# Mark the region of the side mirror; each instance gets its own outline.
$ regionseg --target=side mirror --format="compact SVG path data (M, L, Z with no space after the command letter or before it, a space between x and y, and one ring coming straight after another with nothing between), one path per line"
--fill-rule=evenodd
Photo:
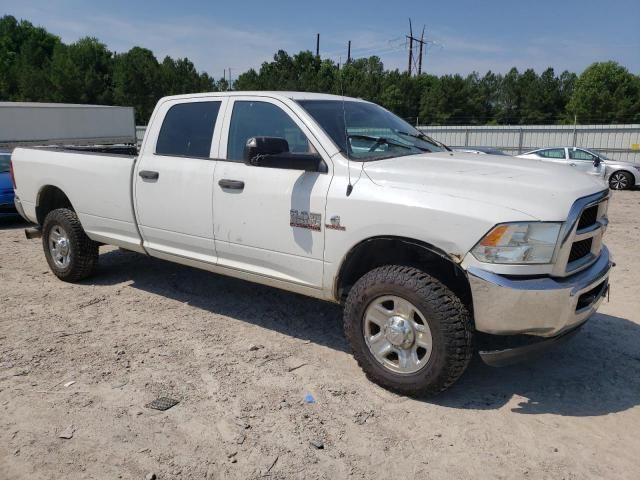
M595 168L599 167L602 162L601 158L596 156L593 163Z
M287 140L283 138L273 137L252 137L247 140L244 151L244 162L248 165L266 168L272 168L296 170L301 170L311 172L327 173L327 166L319 155L315 153L294 153L289 151L289 146Z
M279 154L289 152L289 146L286 139L277 137L251 137L246 142L244 150L244 159L246 163L250 163L257 158L261 156Z

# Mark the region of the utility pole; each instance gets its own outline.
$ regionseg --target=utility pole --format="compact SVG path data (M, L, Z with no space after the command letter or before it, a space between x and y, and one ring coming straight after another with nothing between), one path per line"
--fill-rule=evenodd
M351 60L351 40L349 40L348 43L347 62L345 63L349 64Z
M316 56L319 57L320 39L320 33L317 33L316 42Z

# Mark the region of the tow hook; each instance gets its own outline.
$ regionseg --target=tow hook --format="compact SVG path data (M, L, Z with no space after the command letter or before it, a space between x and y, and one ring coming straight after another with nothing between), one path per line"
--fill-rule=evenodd
M30 227L32 228L27 228L24 230L26 238L32 240L30 239L35 239L43 237L42 236L42 231L40 227Z

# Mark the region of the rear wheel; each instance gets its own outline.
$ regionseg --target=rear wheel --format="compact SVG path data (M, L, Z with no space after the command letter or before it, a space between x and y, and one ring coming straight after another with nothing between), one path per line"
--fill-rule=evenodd
M464 372L472 356L472 330L469 312L457 296L437 280L416 268L400 266L384 266L371 271L361 278L350 291L344 311L345 331L353 350L354 356L369 378L383 387L404 394L436 394L451 386Z
M628 172L622 171L617 171L612 174L609 179L609 185L611 189L616 190L622 190L630 188L632 186L633 180L632 176Z
M99 249L98 244L87 237L76 214L71 210L62 208L51 211L44 220L42 237L45 256L53 273L62 280L70 282L79 281L93 274L97 265Z

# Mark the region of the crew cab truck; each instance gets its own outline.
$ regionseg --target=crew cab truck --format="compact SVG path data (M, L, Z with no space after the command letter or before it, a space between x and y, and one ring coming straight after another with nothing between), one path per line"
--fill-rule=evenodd
M453 152L381 107L362 100L322 94L275 92L224 92L165 97L155 107L138 156L49 149L17 148L12 157L17 207L24 217L38 226L27 231L30 237L41 235L46 259L53 273L64 281L79 281L95 273L101 245L108 244L155 257L343 304L345 332L357 361L370 379L385 387L406 394L435 394L451 386L464 372L476 348L489 364L501 364L566 337L591 317L606 294L612 261L602 240L607 224L608 189L601 180L582 175L565 166Z

